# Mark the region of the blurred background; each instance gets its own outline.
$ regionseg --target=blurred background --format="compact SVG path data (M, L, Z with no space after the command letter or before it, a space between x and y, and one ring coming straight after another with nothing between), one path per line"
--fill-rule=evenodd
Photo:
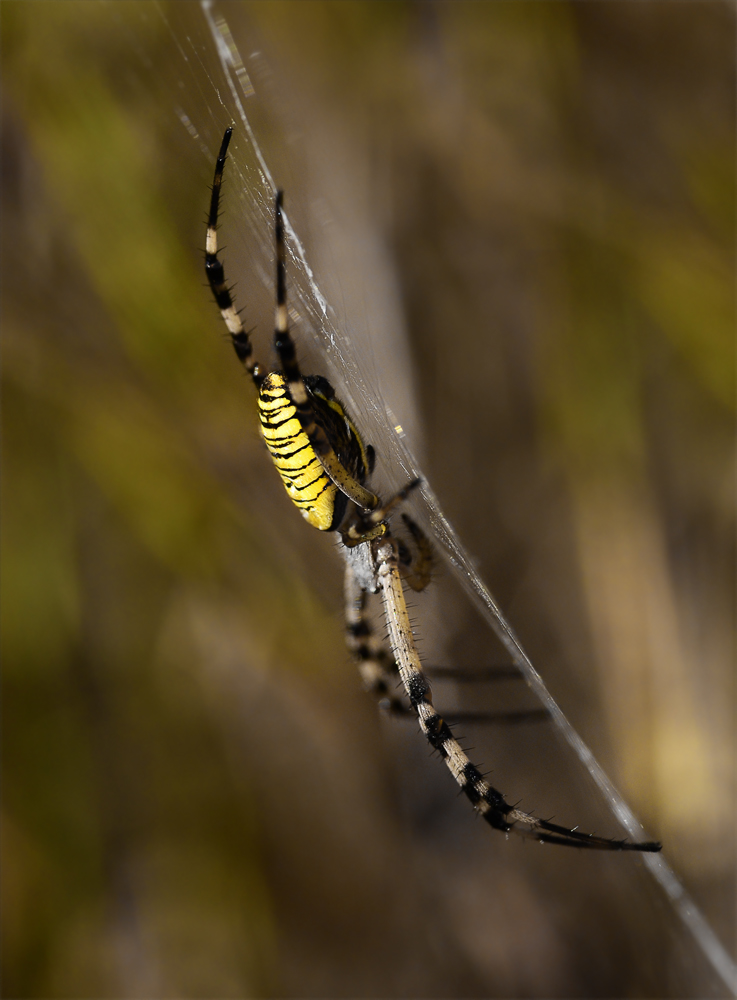
M221 234L227 271L261 359L270 366L273 299L268 187L250 148L202 6L182 3L4 2L0 7L3 61L3 812L3 995L10 997L241 997L726 996L725 989L636 857L552 850L492 835L473 815L414 730L380 720L342 646L342 567L330 539L307 528L287 499L257 433L254 402L203 280L204 221L213 164L224 126L237 122ZM208 16L238 66L239 96L344 339L336 350L314 329L317 307L293 271L295 332L307 370L328 371L382 457L387 425L400 422L431 486L550 689L670 860L726 946L734 942L734 348L735 8L726 2L289 2L216 4ZM590 780L548 727L481 728L470 740L500 790L539 814L615 837L622 834ZM502 651L444 566L413 606L424 655L455 666L493 665ZM490 691L438 689L436 696L491 707L529 707L529 691L515 681ZM407 480L386 458L374 481L384 495ZM345 374L346 350L362 384ZM362 413L368 390L379 407Z

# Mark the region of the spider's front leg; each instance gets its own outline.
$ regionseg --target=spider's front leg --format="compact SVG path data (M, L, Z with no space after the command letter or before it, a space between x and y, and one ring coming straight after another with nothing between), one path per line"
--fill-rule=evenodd
M341 462L327 434L316 418L311 396L307 389L297 361L296 348L288 327L288 314L286 302L286 272L284 254L283 192L279 190L276 195L275 206L276 272L277 296L275 326L275 347L281 364L284 377L301 426L325 472L336 486L363 512L373 511L379 504L378 497L362 485Z
M225 130L215 167L206 235L205 268L209 284L229 333L236 355L255 384L258 389L263 382L264 376L260 366L253 358L253 352L251 343L232 298L230 289L226 283L223 265L218 256L217 228L219 212L220 196L227 153L233 130L230 126Z

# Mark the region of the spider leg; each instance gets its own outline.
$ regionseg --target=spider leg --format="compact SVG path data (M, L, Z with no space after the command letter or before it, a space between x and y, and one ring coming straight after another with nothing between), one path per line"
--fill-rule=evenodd
M375 639L366 615L368 592L374 588L370 584L367 590L361 586L353 565L347 559L345 574L345 599L346 643L362 679L365 690L376 697L380 708L387 714L407 720L416 719L416 713L404 700L395 694L397 687L401 682L397 664L382 645ZM518 711L478 712L455 711L448 713L451 723L468 722L487 724L514 724L545 720L550 717L544 709Z
M633 843L599 837L541 820L510 805L501 793L489 784L478 769L468 758L447 724L434 708L429 683L424 673L414 639L404 596L395 541L388 535L372 543L376 561L376 575L383 597L391 645L408 698L416 712L422 732L444 760L461 789L477 811L492 828L549 843L608 851L659 851L662 845L652 842Z
M232 135L232 127L228 127L225 131L216 163L212 189L206 239L205 267L207 278L228 330L237 356L258 389L264 378L261 367L252 357L252 347L248 334L244 328L239 314L235 307L229 288L226 284L223 265L218 259L217 236L217 225L221 187L228 146Z
M421 480L417 477L399 491L387 501L380 506L361 516L341 534L343 544L349 548L378 537L384 534L386 530L384 524L393 508L404 501L411 491L420 485Z
M366 691L375 696L383 710L393 715L411 717L415 714L395 692L399 678L396 664L386 651L374 639L366 615L367 592L359 584L352 566L346 561L345 580L345 592L346 644L356 663Z
M338 488L364 512L372 511L379 506L379 498L360 484L342 464L324 430L316 420L314 410L297 361L295 345L288 328L288 315L286 303L286 272L284 254L283 192L279 190L276 195L275 204L276 271L277 298L275 324L275 346L295 409L302 428L327 475Z

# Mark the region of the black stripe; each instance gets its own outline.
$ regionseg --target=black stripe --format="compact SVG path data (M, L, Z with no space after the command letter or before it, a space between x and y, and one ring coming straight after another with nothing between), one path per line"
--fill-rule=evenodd
M444 744L449 741L454 741L454 737L452 732L446 722L435 712L430 718L424 721L424 729L426 737L433 747L444 757L448 756Z
M278 413L291 405L291 400L289 400L283 392L278 394L268 396L268 401L271 405L267 406L266 402L259 400L259 411L269 416L274 413Z
M306 449L312 450L309 442L305 445L293 448L291 446L297 442L302 432L301 431L294 435L288 435L283 438L277 438L274 442L269 441L267 445L272 455L276 457L291 457ZM313 451L313 461L318 461Z
M232 127L228 127L225 131L216 163L209 214L208 224L210 228L215 228L217 224L219 199L222 177L228 148L232 133Z
M283 420L277 421L267 420L262 416L260 417L262 426L269 429L275 429L283 425L293 419L296 419L296 414L285 417Z
M304 432L301 429L293 434L285 433L281 436L278 436L267 442L270 452L272 449L275 451L287 449L299 441ZM305 447L310 447L309 440L307 445L303 445L294 449L294 453L301 450ZM292 452L287 451L286 454L291 454Z
M291 403L285 392L281 390L274 391L262 390L261 395L270 402L278 404L272 408L277 411L283 408ZM265 404L260 398L259 403L259 409L261 410L265 409Z
M346 630L351 635L355 637L363 637L371 635L371 631L368 625L365 621L362 620L348 625Z
M302 451L308 446L291 450L282 446L268 447L275 464L291 459ZM301 468L305 468L314 463L320 464L313 453L313 457L308 460Z
M312 509L316 507L317 502L330 484L329 481L324 488L313 498L296 498L292 497L292 502L302 509Z
M410 676L407 686L410 700L413 707L417 708L419 704L428 702L428 697L430 693L430 686L424 675L418 672L413 672Z
M476 788L476 784L483 781L483 777L477 768L469 760L463 768L463 775L464 781L463 790L471 802L475 805L485 796Z
M277 289L277 305L281 306L286 303L286 281L284 259L284 230L282 210L283 200L283 190L278 190L276 195L275 204L275 237L277 253L277 265L276 269Z
M311 457L307 456L309 460L300 466L290 469L285 463L293 459L302 451L309 450L309 445L301 448L296 448L292 451L286 451L281 448L270 448L269 450L272 456L272 460L277 467L283 468L287 471L293 471L296 473L309 467L314 464L322 467L313 453Z
M499 797L503 805L501 808L498 804L492 804L492 808L482 814L484 819L492 828L508 833L512 826L506 821L506 816L510 810L510 808L500 795ZM483 800L489 801L488 794ZM544 840L544 837L538 838Z
M246 333L242 331L235 334L231 334L231 338L234 349L239 360L244 364L252 354L252 346Z
M273 447L276 452L281 449L282 453L285 449L294 448L294 452L301 450L305 447L310 447L309 442L305 445L294 446L299 444L299 440L304 433L301 429L294 433L284 432L267 441L267 445L271 451Z
M205 258L205 262L206 274L213 294L218 305L221 310L225 310L232 307L233 301L225 282L223 265L218 259L216 254L206 253Z
M294 468L292 468L274 459L274 463L280 474L288 476L291 479L295 478L301 473L302 473L312 465L314 460L312 460L305 465Z
M325 474L322 472L314 479L303 486L294 486L300 492L307 489L311 486L318 482L321 477ZM325 477L327 481L322 490L312 499L308 502L314 503L327 487L328 485L332 485L332 481L326 477Z

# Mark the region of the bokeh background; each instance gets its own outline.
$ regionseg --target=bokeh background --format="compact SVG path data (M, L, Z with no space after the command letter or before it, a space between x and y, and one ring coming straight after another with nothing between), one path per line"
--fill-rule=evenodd
M720 996L727 994L637 859L533 848L482 829L415 733L381 721L355 678L341 638L341 565L331 543L295 516L258 437L252 399L203 282L204 217L215 149L235 110L199 3L4 2L0 8L3 54L3 994L9 997ZM726 946L734 941L734 249L735 107L734 6L720 2L299 2L217 4L254 85L245 107L318 279L356 351L362 373L401 423L438 497L550 688L678 871ZM481 754L502 790L542 814L617 836L617 826L590 782L545 728L480 731ZM254 190L229 177L223 232L228 270L261 357L270 360L270 234L239 231ZM463 666L494 663L501 653L445 568L415 609L425 651ZM465 695L527 708L524 687ZM233 171L248 157L242 132L234 138ZM383 491L403 482L401 471L380 469ZM330 363L308 342L308 367Z

